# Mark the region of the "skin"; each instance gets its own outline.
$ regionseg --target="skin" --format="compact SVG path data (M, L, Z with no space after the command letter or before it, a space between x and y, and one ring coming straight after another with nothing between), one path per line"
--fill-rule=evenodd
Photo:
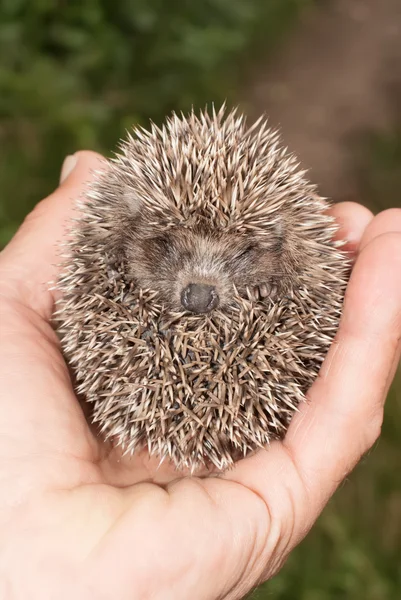
M107 452L90 431L75 397L57 339L49 323L55 299L44 283L55 277L56 243L63 235L66 221L71 215L73 202L102 159L91 152L78 152L76 166L51 196L38 205L0 256L0 532L0 597L9 600L84 600L132 599L173 600L239 599L256 584L273 576L282 566L291 550L304 538L334 491L379 436L385 398L399 361L401 330L401 210L392 209L374 217L367 209L353 203L339 204L334 210L356 261L348 289L339 332L306 403L294 418L285 441L244 460L221 477L181 478L165 464L160 468L142 452L132 460L121 459L117 451Z

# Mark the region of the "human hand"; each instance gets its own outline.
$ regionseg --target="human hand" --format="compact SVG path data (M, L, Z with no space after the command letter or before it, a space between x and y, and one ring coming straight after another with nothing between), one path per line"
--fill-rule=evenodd
M130 600L142 598L181 600L238 599L259 582L272 576L308 531L334 491L379 435L385 397L399 360L401 331L401 211L393 209L373 218L368 210L347 202L332 210L342 224L342 232L357 257L346 297L344 312L338 335L309 394L310 403L305 403L293 420L284 442L273 442L269 449L243 460L222 476L206 478L177 477L177 472L140 453L131 460L123 460L117 451L108 453L91 432L76 399L56 335L49 324L55 300L44 284L55 276L56 244L72 211L72 203L102 159L94 153L82 152L76 154L77 164L55 193L38 205L0 256L0 314L1 324L0 373L0 598L8 600Z

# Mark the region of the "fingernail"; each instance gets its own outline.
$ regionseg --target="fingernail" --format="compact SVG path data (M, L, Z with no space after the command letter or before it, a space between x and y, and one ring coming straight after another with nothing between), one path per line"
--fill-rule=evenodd
M76 155L70 155L65 158L65 159L62 166L60 177L60 184L62 184L67 178L71 173L75 167L77 163L77 159Z

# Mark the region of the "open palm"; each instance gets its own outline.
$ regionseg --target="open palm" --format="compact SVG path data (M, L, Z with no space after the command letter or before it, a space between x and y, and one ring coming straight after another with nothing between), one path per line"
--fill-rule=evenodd
M75 169L53 195L38 205L0 257L0 598L10 600L104 600L149 599L162 600L240 598L253 586L278 571L290 551L303 538L340 482L376 440L381 428L384 400L399 360L401 329L401 211L389 210L373 219L368 210L354 204L339 205L334 209L356 259L338 335L305 404L293 420L285 441L242 461L224 475L200 478L181 476L168 465L161 467L143 452L131 459L121 457L116 450L109 452L90 431L73 391L71 381L50 321L55 299L44 284L55 276L56 242L61 238L74 201L102 157L89 152L79 152Z

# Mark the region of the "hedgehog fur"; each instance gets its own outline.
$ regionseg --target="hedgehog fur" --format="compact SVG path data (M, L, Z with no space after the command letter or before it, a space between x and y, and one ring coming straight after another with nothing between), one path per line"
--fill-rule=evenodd
M283 439L292 417L316 377L338 327L350 264L334 235L338 227L327 213L330 204L319 196L291 154L281 147L279 137L262 118L250 129L237 110L228 113L223 109L170 117L160 129L154 123L148 131L137 127L120 146L120 152L97 174L79 205L80 214L73 226L58 287L62 292L55 319L64 354L74 376L77 393L92 405L91 416L101 435L129 454L146 447L150 454L169 459L178 469L225 468L274 439Z

